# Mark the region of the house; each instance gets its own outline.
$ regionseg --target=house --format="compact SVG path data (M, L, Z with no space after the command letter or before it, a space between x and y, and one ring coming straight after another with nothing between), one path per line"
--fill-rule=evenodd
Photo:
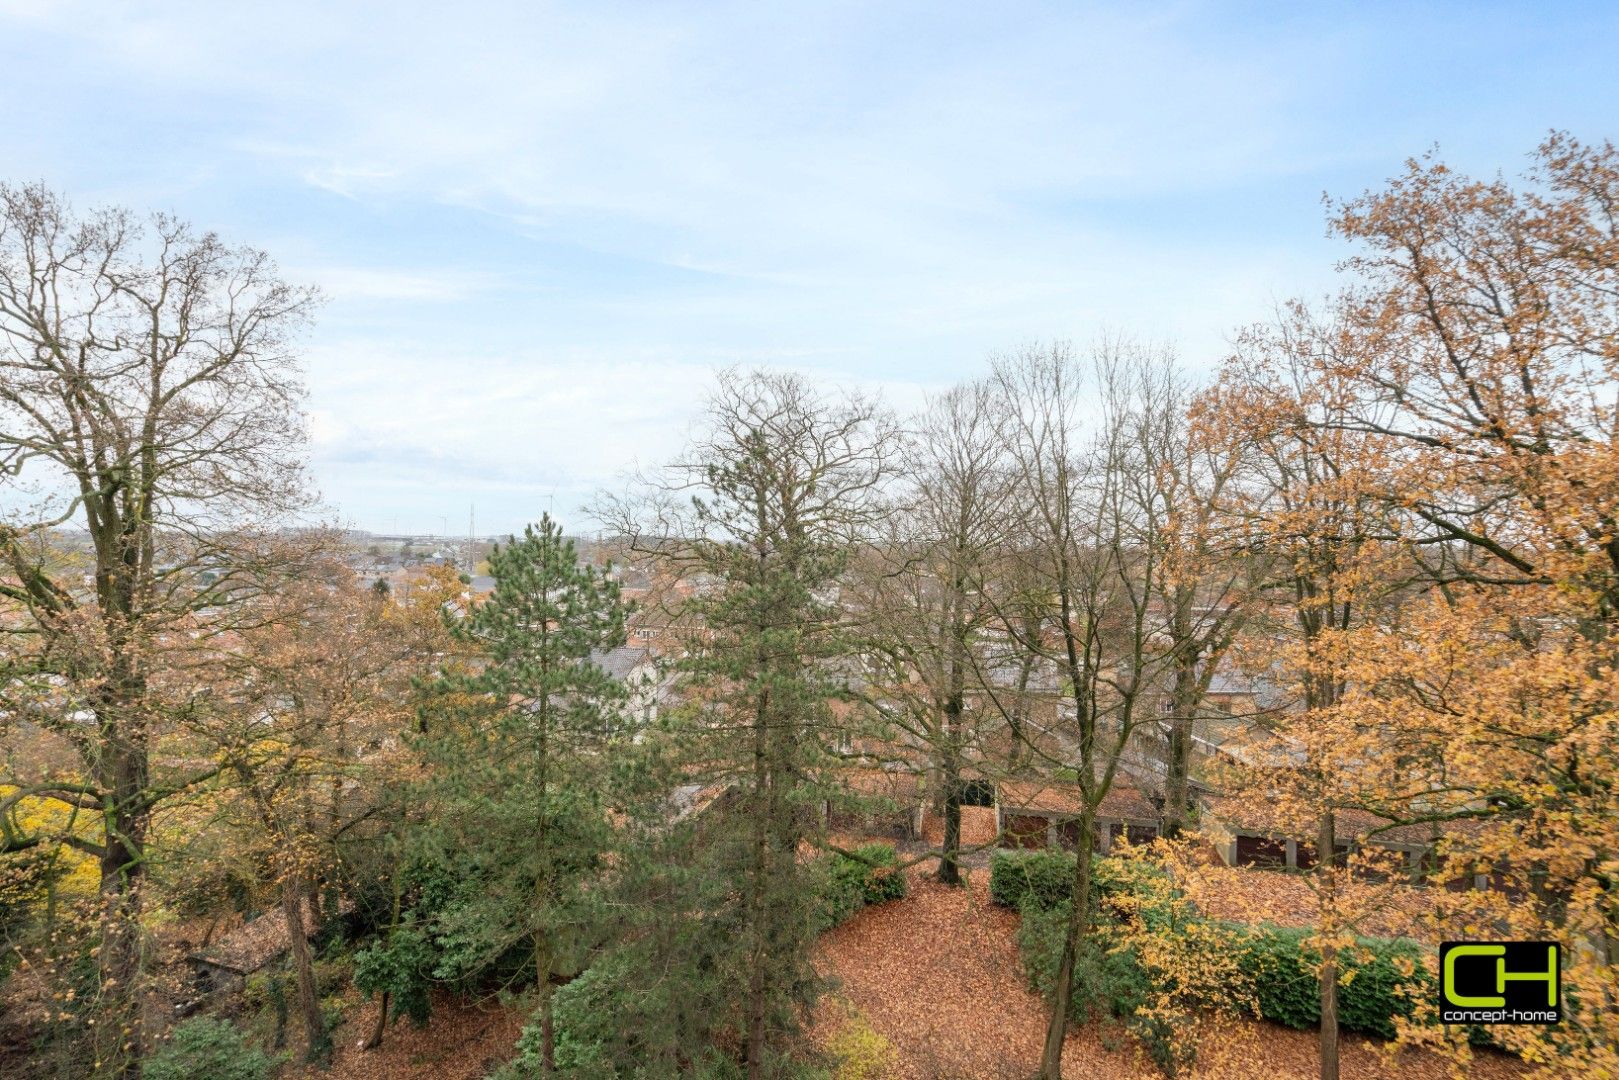
M247 978L278 960L287 953L290 944L287 929L287 921L280 908L258 916L223 936L212 945L186 956L191 967L194 985L201 995L238 990L244 985ZM303 915L303 927L313 927L318 923L306 905Z
M1279 821L1270 806L1256 800L1227 797L1206 799L1202 825L1222 860L1229 866L1306 870L1316 865L1315 824ZM1447 837L1473 834L1481 825L1465 820L1436 823L1398 824L1362 809L1344 808L1334 812L1335 851L1339 859L1370 850L1381 857L1364 859L1366 876L1380 878L1398 874L1420 882L1427 878L1436 862L1436 846ZM1499 876L1482 873L1439 883L1453 891L1497 888L1500 884Z
M656 721L659 707L667 698L672 688L672 680L661 673L655 654L648 648L627 645L605 650L592 650L589 661L629 690L625 709L638 725L648 725Z
M898 839L910 839L919 835L924 807L922 776L909 769L854 768L837 774L837 783L849 793L847 799L827 799L822 809L827 827L836 831L874 835L886 835Z

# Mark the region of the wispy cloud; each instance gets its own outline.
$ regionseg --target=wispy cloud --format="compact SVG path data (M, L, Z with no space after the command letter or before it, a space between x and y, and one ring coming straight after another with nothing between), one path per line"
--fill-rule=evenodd
M974 372L986 352L1038 337L1087 337L1102 326L1177 341L1189 362L1210 363L1234 327L1267 314L1276 297L1327 289L1338 248L1322 237L1321 191L1353 192L1378 181L1437 138L1463 167L1508 169L1549 125L1602 135L1619 105L1608 49L1619 15L1603 5L1565 5L1528 23L1509 5L1472 5L1465 24L1448 10L1386 5L1274 8L1227 4L721 4L289 3L272 7L169 0L137 5L0 0L0 91L21 102L1 139L21 177L43 175L82 194L168 207L274 251L293 276L321 284L332 300L309 348L317 471L332 502L373 525L479 491L506 527L532 512L537 493L607 482L630 460L657 461L673 449L713 364L752 360L869 379L903 395Z

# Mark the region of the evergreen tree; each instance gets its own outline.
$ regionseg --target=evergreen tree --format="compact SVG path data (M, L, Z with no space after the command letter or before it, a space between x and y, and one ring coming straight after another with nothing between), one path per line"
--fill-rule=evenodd
M452 872L448 894L425 915L437 947L435 978L461 980L494 974L516 979L515 962L523 957L535 980L543 1069L553 1069L552 987L580 971L594 940L593 886L615 837L607 791L612 745L634 737L622 705L626 690L594 661L599 652L623 644L626 611L617 585L602 571L581 563L557 524L547 516L520 539L495 549L489 558L495 592L453 624L450 630L476 657L469 671L447 671L427 687L422 748L429 772L425 854Z
M851 546L870 535L896 438L884 411L861 398L826 401L793 374L728 372L710 403L707 429L666 490L692 495L683 509L664 504L640 546L687 582L680 622L693 628L679 665L691 706L673 717L670 732L685 788L701 801L665 836L666 861L646 874L647 896L658 896L659 918L635 944L660 971L678 971L679 995L650 994L634 1003L641 1032L663 1032L663 1047L740 1060L750 1078L783 1075L790 1067L798 1022L814 999L817 981L809 958L816 930L816 889L803 850L818 839L840 730L835 704L845 697L850 643L836 593ZM701 1070L705 1062L677 1055L666 1062L671 1071Z

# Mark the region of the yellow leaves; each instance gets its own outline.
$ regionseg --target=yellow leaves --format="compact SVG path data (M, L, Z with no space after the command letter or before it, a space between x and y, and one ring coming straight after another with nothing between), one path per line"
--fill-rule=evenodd
M85 810L46 796L25 796L13 807L14 820L21 835L45 837L49 846L39 851L39 857L47 860L43 870L55 879L57 895L68 900L96 895L99 883L99 867L93 857L61 841L61 837L70 836L92 842L98 841L101 828L101 815L98 811ZM11 883L0 880L0 900L24 903L36 902L43 899L43 884L34 882L27 885L31 895L11 896ZM0 784L0 800L15 794L18 787Z
M873 1028L854 1006L845 1003L846 1015L826 1044L826 1049L836 1062L833 1074L834 1080L885 1080L892 1075L898 1065L898 1055L892 1043Z

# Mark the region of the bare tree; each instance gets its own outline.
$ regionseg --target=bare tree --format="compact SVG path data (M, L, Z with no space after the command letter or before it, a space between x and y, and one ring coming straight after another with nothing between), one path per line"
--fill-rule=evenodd
M1191 752L1196 721L1204 710L1213 680L1252 610L1257 582L1263 577L1263 554L1245 549L1229 515L1223 512L1227 487L1233 484L1243 457L1238 450L1192 437L1186 419L1191 400L1182 383L1171 374L1164 383L1164 397L1149 419L1158 429L1142 449L1163 498L1165 571L1161 579L1162 629L1171 659L1166 713L1160 721L1163 732L1163 766L1161 835L1172 839L1181 833L1191 806Z
M1076 962L1090 932L1092 894L1089 849L1100 804L1112 788L1133 735L1141 725L1157 720L1146 705L1166 662L1157 640L1167 509L1154 467L1162 431L1161 412L1170 400L1165 363L1142 349L1104 341L1086 366L1064 344L1029 349L995 363L994 378L1007 414L1017 497L1023 509L1013 544L1029 596L1044 606L1036 620L1010 617L1002 620L1019 648L1058 669L1065 699L1056 720L1024 735L1037 760L1049 768L1073 769L1080 793L1079 850L1072 887L1072 913L1065 931L1041 1071L1044 1080L1060 1080L1062 1051Z
M863 629L863 651L872 670L876 703L898 737L898 758L926 770L943 825L937 877L946 884L961 883L962 804L970 768L982 783L999 765L982 744L984 711L976 705L983 670L982 639L996 620L996 604L986 595L1006 532L1005 523L1011 500L996 394L987 382L959 386L935 398L916 420L900 461L907 485L895 500L878 543L863 551L852 580Z
M80 217L45 187L0 188L0 472L11 486L0 527L0 595L17 607L5 634L12 717L30 719L74 748L80 761L73 773L15 778L19 792L58 800L101 814L102 841L58 838L92 852L100 862L103 936L99 956L107 1038L97 1057L130 1077L139 1071L140 918L149 826L156 806L215 769L154 768L154 747L166 730L165 711L185 706L184 686L160 679L160 672L223 627L286 551L264 528L303 504L301 384L289 341L309 318L316 297L281 281L264 253L232 246L163 214L142 221L126 210L103 210ZM70 525L88 533L89 564L82 581L51 557L53 531ZM7 821L7 849L46 839L21 834Z

